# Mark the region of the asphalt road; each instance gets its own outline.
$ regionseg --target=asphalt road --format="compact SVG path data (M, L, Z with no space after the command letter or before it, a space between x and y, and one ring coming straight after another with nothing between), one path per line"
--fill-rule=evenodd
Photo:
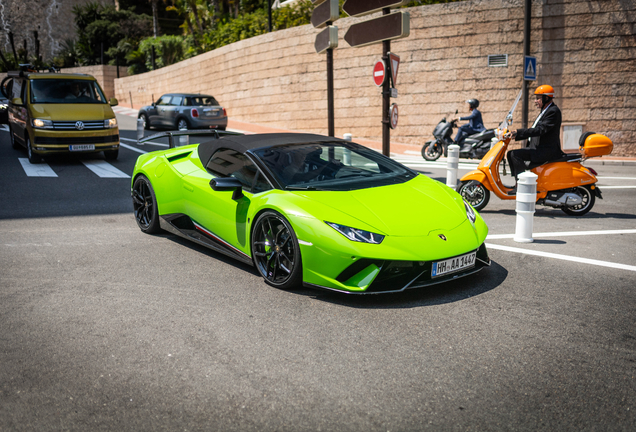
M310 290L283 291L267 286L253 269L171 235L146 236L137 227L132 214L129 178L99 177L89 166L103 175L130 175L139 152L162 148L134 145L134 118L118 116L126 146L110 169L101 163L104 157L59 157L45 160L56 177L29 177L20 161L27 152L11 149L6 131L0 131L0 431L94 430L337 431L510 430L529 431L636 430L636 166L595 165L604 197L586 217L573 218L556 209L538 207L534 220L535 243L522 244L505 237L515 232L514 201L504 202L494 198L482 214L489 225L492 265L475 277L396 295L355 297ZM445 176L444 165L426 163L419 158L399 157L417 169L440 180Z

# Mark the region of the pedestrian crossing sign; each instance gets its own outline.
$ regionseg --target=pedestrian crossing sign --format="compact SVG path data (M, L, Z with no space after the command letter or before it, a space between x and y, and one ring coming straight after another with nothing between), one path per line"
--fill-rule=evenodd
M525 56L524 65L524 80L531 81L536 81L537 73L537 66L536 57Z

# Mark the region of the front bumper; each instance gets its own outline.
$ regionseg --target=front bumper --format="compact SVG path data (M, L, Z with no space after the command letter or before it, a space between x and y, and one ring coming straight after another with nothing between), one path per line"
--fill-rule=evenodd
M97 131L85 132L53 131L35 130L33 134L32 143L34 153L42 154L65 153L80 153L118 150L120 142L118 128ZM73 146L93 146L86 150L72 150Z
M339 274L336 280L345 284L349 281L359 279L372 278L373 282L363 291L355 291L335 288L304 282L305 287L323 289L351 294L378 294L402 292L408 289L421 288L449 281L474 274L491 264L485 244L483 243L476 251L475 266L434 278L432 276L432 265L434 261L401 261L361 259L351 265Z

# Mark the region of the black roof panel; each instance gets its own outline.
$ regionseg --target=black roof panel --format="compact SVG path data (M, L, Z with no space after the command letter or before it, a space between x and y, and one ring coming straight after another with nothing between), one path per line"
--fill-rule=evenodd
M270 133L268 134L238 135L226 136L199 144L198 151L199 157L204 167L205 167L214 153L220 148L226 148L235 150L241 153L245 153L249 150L283 145L313 143L320 142L339 142L344 140L338 138L315 134L297 133Z

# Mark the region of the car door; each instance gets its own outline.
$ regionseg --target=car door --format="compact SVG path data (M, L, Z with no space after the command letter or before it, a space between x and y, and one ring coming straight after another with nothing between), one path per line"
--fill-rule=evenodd
M27 95L26 88L27 90L28 81L24 79L14 78L12 81L11 92L9 95L9 111L10 127L15 139L20 142L24 142L24 140L28 118L27 101L26 99ZM22 98L22 105L16 105L11 102L17 98Z
M156 102L154 112L149 113L149 119L150 123L154 126L167 126L164 118L164 111L170 104L172 97L171 95L164 95Z
M249 255L249 247L247 231L247 216L253 193L262 192L271 188L269 184L251 161L245 155L230 149L218 149L207 164L210 171L198 170L184 177L184 183L186 207L189 216L197 223L201 225L223 241ZM233 177L239 180L243 186L243 196L233 200L233 191L214 191L210 185L210 180L214 177Z
M163 107L162 117L163 117L166 126L168 126L172 128L176 128L176 120L183 100L183 96L172 96L171 100L169 104Z

